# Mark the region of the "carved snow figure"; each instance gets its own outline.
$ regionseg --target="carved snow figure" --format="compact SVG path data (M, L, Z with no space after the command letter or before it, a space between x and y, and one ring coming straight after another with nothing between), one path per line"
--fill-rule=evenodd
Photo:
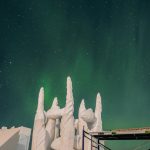
M96 102L95 113L96 120L93 125L93 129L92 127L91 132L101 132L102 130L102 119L101 115L102 111L102 106L100 93L98 93L96 98ZM104 145L104 141L100 141L100 143ZM100 149L103 150L105 149L101 147Z
M101 97L99 93L98 92L96 99L96 104L95 111L94 113L92 109L86 109L85 106L84 101L82 101L80 106L79 113L79 119L78 123L79 129L78 127L79 133L79 135L80 139L81 139L82 135L83 125L85 129L85 130L89 132L98 132L102 131L102 127L101 112L102 112ZM86 140L86 137L85 139L85 149L90 150L91 148L91 146L89 140ZM80 140L79 145L81 145L76 149L81 150L82 146L81 140ZM104 142L100 142L103 144L104 144Z
M78 150L82 150L82 138L83 128L84 126L84 130L88 131L87 123L82 119L82 117L86 110L85 105L84 98L81 102L79 109L78 115L78 119L76 119L76 126L77 134L75 138L75 149ZM85 143L85 150L87 148ZM86 140L85 138L85 142L86 144Z
M74 115L73 117L74 109L74 102L72 90L72 83L70 77L68 77L67 80L67 89L66 104L63 115L61 120L60 129L60 138L57 138L52 144L52 148L56 150L74 150L74 139L75 135L74 122Z
M38 101L38 105L35 117L33 132L32 145L32 150L82 150L82 136L83 127L88 132L98 132L102 131L102 127L101 112L102 112L101 97L99 93L97 94L95 112L90 108L86 109L84 100L81 102L78 115L78 119L74 120L74 115L73 117L74 109L74 103L71 78L69 76L67 79L67 88L66 103L65 108L61 109L58 105L58 101L55 97L51 108L46 112L44 110L44 89L42 88L40 89ZM86 150L90 150L91 148L91 144L90 141L85 138L84 141L84 147ZM91 150L95 150L95 148L94 148ZM103 150L103 148L100 149ZM76 128L76 133L75 131Z
M72 90L72 84L71 79L69 76L67 79L67 89L66 104L63 116L62 115L61 130L61 150L73 150L74 144L75 129L74 128L74 115L73 117L74 109L74 102Z
M58 102L57 97L55 97L51 108L47 111L46 115L48 119L46 126L46 129L49 134L50 139L49 143L50 141L50 147L51 145L51 144L53 141L55 137L55 133L56 121L57 119L58 121L59 117L60 119L64 111L64 109L60 109L59 105L58 107Z
M45 89L41 88L39 93L38 104L38 105L35 117L34 126L33 132L32 145L32 150L48 150L49 146L50 143L48 142L50 141L49 138L48 132L47 132L45 127L46 121L46 116L44 112L44 90Z
M57 98L54 99L52 106L46 113L44 110L44 88L41 88L39 93L38 104L37 111L35 117L33 132L32 145L32 150L51 150L51 142L54 140L55 132L56 119L60 118L64 110L59 108Z
M91 130L93 132L101 132L102 130L102 121L101 117L102 109L101 98L100 93L98 93L96 99L96 100L95 115L96 119L94 123L93 122L93 126Z

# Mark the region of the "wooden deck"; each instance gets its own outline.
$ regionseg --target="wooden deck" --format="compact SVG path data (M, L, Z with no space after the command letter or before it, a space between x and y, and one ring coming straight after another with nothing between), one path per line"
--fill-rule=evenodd
M100 140L150 140L150 127L145 127L147 128L135 128L123 129L119 129L108 131L96 132L91 132L90 134L94 137Z

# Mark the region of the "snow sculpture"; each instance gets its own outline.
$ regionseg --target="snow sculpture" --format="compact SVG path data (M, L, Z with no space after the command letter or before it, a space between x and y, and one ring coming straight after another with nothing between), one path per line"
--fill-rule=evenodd
M55 130L54 130L56 123L56 119L60 118L64 110L59 108L57 98L54 99L52 106L46 113L44 110L44 88L41 88L39 93L38 104L37 111L35 117L33 132L32 145L32 150L51 150L51 146L50 148L51 143L54 139L55 135Z
M33 133L32 146L32 150L82 150L82 136L83 126L86 131L91 132L98 132L102 131L102 125L101 114L102 110L101 101L101 97L99 93L97 95L96 100L95 113L91 108L87 109L86 109L84 100L82 100L80 106L78 115L78 119L75 120L73 115L74 113L74 101L72 89L72 82L70 77L68 77L67 80L67 87L66 104L64 108L62 109L58 106L58 102L57 98L55 98L51 107L46 113L44 110L44 90L45 89L41 88L39 94L37 111L35 117ZM91 149L90 145L91 145L90 141L85 138L85 148L86 150L90 150Z
M96 102L95 111L94 113L92 109L87 109L80 114L81 118L87 123L87 128L89 129L84 129L90 132L98 132L102 131L102 122L101 115L102 109L101 98L100 93L98 93L96 98ZM89 141L86 141L85 144L86 149L90 150L91 149ZM105 142L101 141L102 144L105 144L103 143ZM102 147L101 149L103 150Z
M57 97L55 97L51 108L47 111L46 115L48 119L46 126L46 129L49 134L50 139L49 143L51 147L51 144L55 137L55 133L56 121L57 120L62 116L64 109L60 109L59 105L58 107L58 102Z
M76 127L77 133L75 141L75 149L77 150L81 150L82 148L82 140L83 136L82 138L83 126L84 128L84 129L88 131L88 129L86 121L85 122L82 118L83 115L86 111L84 99L81 101L81 103L79 109L78 115L78 119L76 121L76 125L77 123ZM88 144L85 144L85 149L88 147L86 145ZM87 143L86 140L85 143Z
M72 83L70 77L68 77L67 80L67 92L66 101L66 105L64 109L64 112L62 116L60 127L60 137L58 138L53 142L51 147L54 149L59 150L74 150L74 141L75 137L74 139L75 134L74 123L74 119L73 115L74 109L74 102L72 90Z
M96 120L93 125L93 129L92 127L91 132L101 132L102 130L102 119L101 115L102 111L102 106L100 93L98 93L96 98L96 102L95 113ZM100 141L100 143L104 145L104 141ZM101 150L104 150L102 147Z
M72 90L72 83L70 77L68 77L67 80L67 89L66 104L63 116L62 115L61 130L61 150L73 150L74 144L74 137L75 133L74 124L74 115L73 117L74 109L74 102Z
M45 126L46 122L46 118L44 110L44 88L41 88L39 93L38 104L37 111L35 117L33 132L32 145L32 150L47 150L49 147L49 139L48 132L46 130Z

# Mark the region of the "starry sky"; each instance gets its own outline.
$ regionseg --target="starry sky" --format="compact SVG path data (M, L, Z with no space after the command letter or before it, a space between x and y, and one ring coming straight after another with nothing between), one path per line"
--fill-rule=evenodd
M71 76L73 84L73 88L75 105L75 118L78 113L78 108L82 98L85 98L86 106L94 109L95 105L95 100L97 92L101 92L103 107L103 128L107 130L119 128L140 127L150 126L150 33L150 0L65 0L1 0L0 3L0 126L19 126L23 125L28 127L32 127L37 104L38 91L42 85L45 89L45 111L51 106L53 98L57 96L61 107L65 106L66 84L66 80L67 76ZM109 142L108 144L111 148L118 149L128 149L129 145L134 147L133 143L127 144L124 142ZM136 145L140 144L139 141Z

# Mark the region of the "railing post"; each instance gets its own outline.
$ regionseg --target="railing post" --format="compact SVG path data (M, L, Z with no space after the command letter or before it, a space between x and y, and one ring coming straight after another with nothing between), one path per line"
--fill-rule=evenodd
M83 126L82 139L82 150L84 150L84 137L85 135L84 130L84 126Z

